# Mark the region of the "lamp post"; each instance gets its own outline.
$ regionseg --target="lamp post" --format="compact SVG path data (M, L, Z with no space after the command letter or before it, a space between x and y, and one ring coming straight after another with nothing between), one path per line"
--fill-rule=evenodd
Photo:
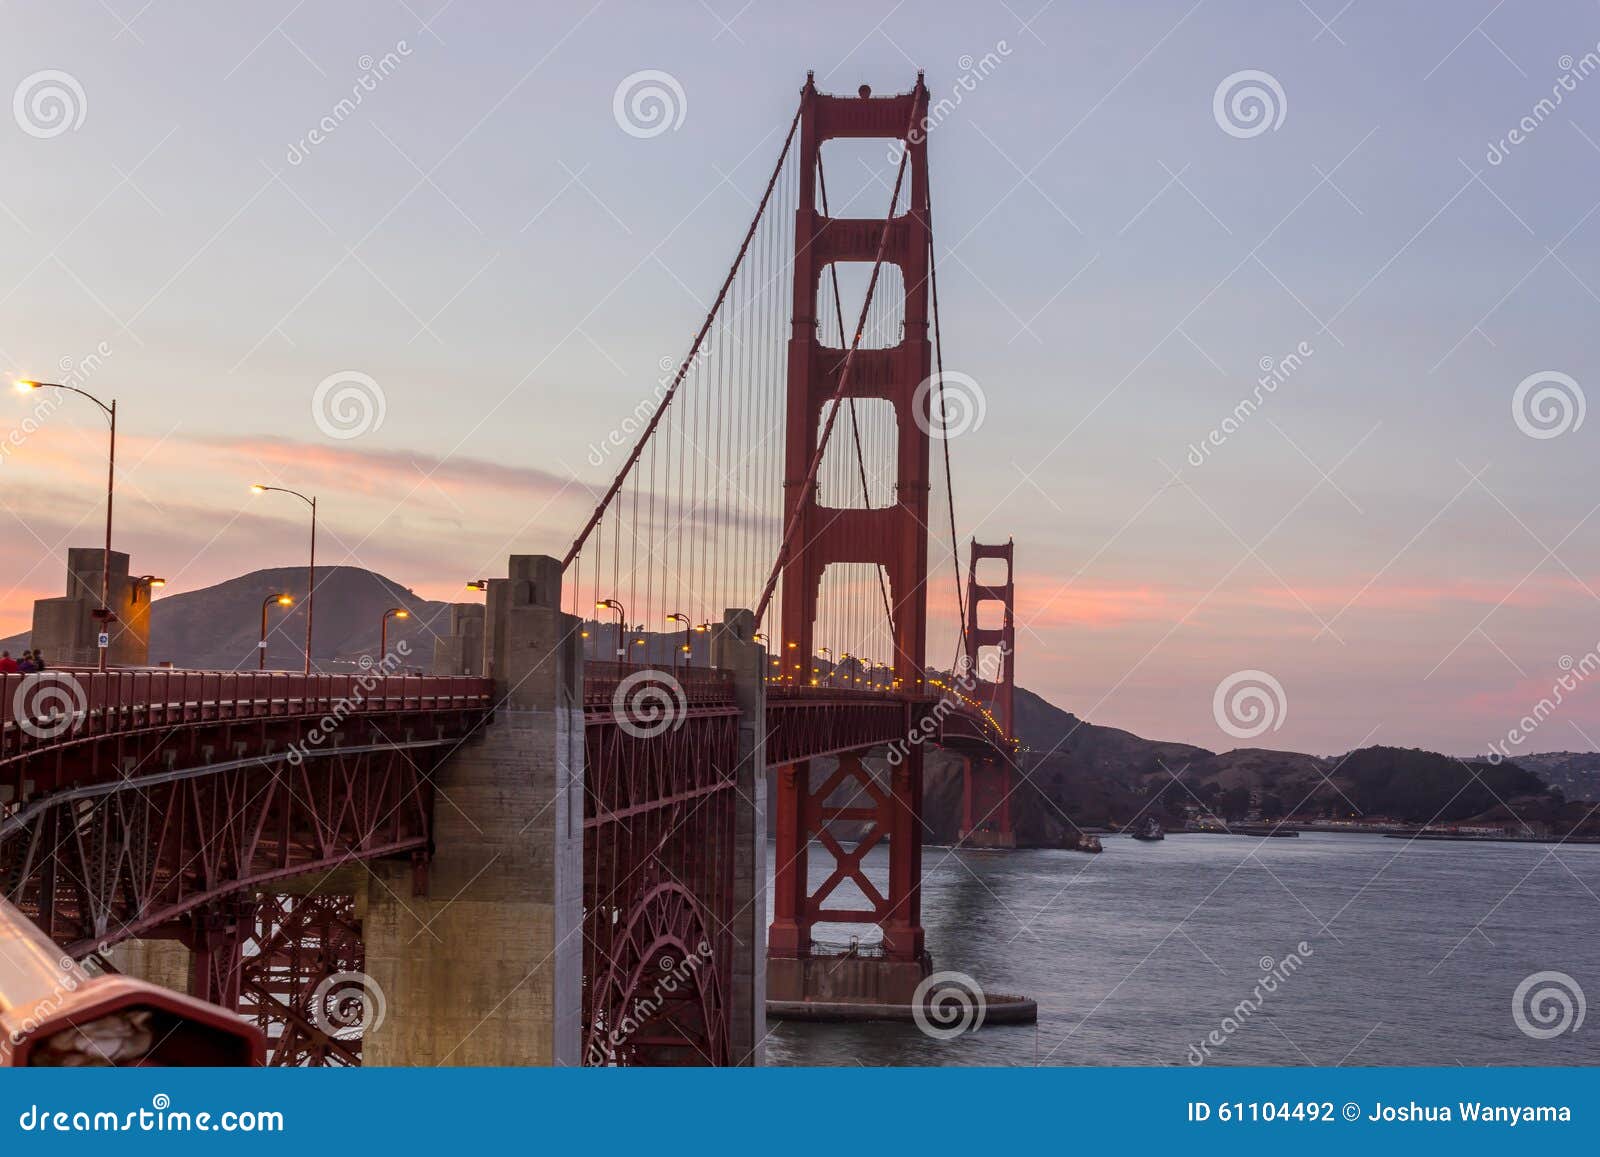
M617 616L617 637L616 656L619 661L625 661L626 650L625 646L624 635L626 628L626 618L623 604L614 599L607 598L596 602L596 608L613 610Z
M258 494L269 492L285 493L298 498L307 504L311 512L310 531L310 554L308 567L305 660L304 671L306 675L311 675L312 663L311 659L314 602L315 578L314 574L315 564L316 522L317 501L315 496L307 496L297 491L281 487L253 484L251 488L252 492Z
M383 613L380 630L380 650L377 663L381 666L387 653L387 629L390 618L409 619L409 612L402 608L390 608Z
M829 665L829 670L827 678L828 685L832 686L834 682L834 672L835 664L833 651L828 647L820 647L820 652L828 657Z
M687 615L680 613L670 613L665 616L667 621L682 623L684 630L684 641L679 649L685 657L685 669L692 667L692 626L691 621Z
M262 605L261 613L260 636L258 644L258 670L264 670L267 647L268 619L268 608L274 604L285 607L290 607L293 603L292 597L286 593L268 595Z
M79 388L62 384L20 379L16 383L20 390L29 391L47 387L68 391L86 398L98 406L105 414L110 425L106 503L106 522L99 612L97 616L102 624L99 634L106 638L106 643L98 647L98 671L106 671L109 646L109 633L112 616L109 604L109 585L115 466L116 414L116 399L112 400L109 406L93 395Z
M133 580L132 592L131 597L133 602L138 602L139 592L142 588L149 591L166 585L167 579L152 575L141 575Z

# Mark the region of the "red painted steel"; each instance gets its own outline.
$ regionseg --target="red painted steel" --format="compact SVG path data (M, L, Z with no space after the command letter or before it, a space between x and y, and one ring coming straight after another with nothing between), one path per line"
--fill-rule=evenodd
M718 672L698 672L686 682L675 681L671 672L594 665L596 678L586 684L584 847L584 1063L592 1065L725 1065L732 1060L727 1015L732 953L733 885L740 713L731 684ZM661 701L644 694L639 681L623 688L628 675L641 676L670 697L680 688L682 697L665 716L651 712Z
M234 1006L266 1034L269 1050L266 1063L271 1066L349 1067L361 1065L363 1035L383 1015L382 996L366 982L364 948L353 896L265 896L251 905L247 943L239 959L238 997Z
M884 98L824 96L809 77L802 95L791 336L789 341L785 500L786 550L782 563L782 666L785 684L808 685L821 580L830 564L874 563L884 568L894 604L894 676L910 696L923 687L925 667L929 436L928 400L915 395L931 371L927 294L930 233L925 213L928 174L925 138L909 131L926 114L927 92L920 75L913 92ZM828 895L811 892L807 876L808 844L823 835L808 765L791 738L802 712L781 709L776 749L780 760L776 806L778 853L769 954L798 958L811 952L813 924L848 919L823 907ZM886 400L893 409L898 436L895 503L875 509L831 509L819 504L814 486L824 405L840 398ZM914 962L924 956L920 911L921 747L911 746L885 791L873 795L873 830L889 836L889 882L880 920L886 955ZM902 340L886 350L828 349L818 340L817 317L820 277L833 261L875 261L897 265L905 291ZM905 141L910 212L884 220L825 218L816 207L820 146L831 138L874 138ZM803 715L841 730L871 728L864 709L825 699ZM917 720L915 707L902 703L897 707L902 738ZM842 850L823 844L838 866ZM872 718L888 723L888 709Z
M965 678L974 682L968 695L990 714L1007 737L1014 736L1015 691L1014 544L1012 539L1003 544L979 544L974 538L971 542L966 600ZM1011 813L1012 767L1007 749L968 757L964 763L962 838L975 831L991 832L1003 841L1015 839ZM1003 583L978 583L978 563L984 559L999 559L1006 565ZM993 601L1002 605L1002 621L1000 627L980 628L979 606ZM995 648L996 659L987 665L980 662L980 649Z

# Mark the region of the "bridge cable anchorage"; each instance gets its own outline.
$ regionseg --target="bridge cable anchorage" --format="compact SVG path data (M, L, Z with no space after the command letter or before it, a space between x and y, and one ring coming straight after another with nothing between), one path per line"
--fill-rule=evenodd
M784 144L737 254L686 356L679 365L672 381L627 458L563 559L563 569L570 567L630 475L646 444L650 442L686 376L695 362L748 252L785 164L800 120L798 108L786 135Z
M868 320L884 259L910 156L910 140L917 121L918 106L913 100L911 115L900 139L903 143L896 177L857 324L834 391L822 435L814 452L798 500L788 516L776 558L767 579L754 615L757 626L762 624L780 575L788 559L794 536L804 511L816 492L818 474L829 441L849 385L851 372Z
M865 464L856 399L852 396L848 399L850 421L864 509L873 509ZM879 562L875 567L879 587L890 636L894 635L895 619L890 600L884 566ZM838 262L829 262L833 293L833 300L836 322L841 339L845 331L838 272ZM818 187L824 217L831 217L822 157L820 151L817 160ZM890 212L891 217L895 206L891 203Z

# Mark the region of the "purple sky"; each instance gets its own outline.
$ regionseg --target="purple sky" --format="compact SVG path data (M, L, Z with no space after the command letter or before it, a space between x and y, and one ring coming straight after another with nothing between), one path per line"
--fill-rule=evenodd
M325 561L365 564L434 597L456 597L464 580L502 571L507 553L564 550L603 476L584 456L685 349L764 180L808 67L826 91L905 90L922 66L936 95L961 96L931 135L947 363L980 384L987 416L953 444L962 535L1018 540L1021 682L1093 721L1218 748L1252 744L1331 753L1372 742L1481 753L1600 643L1594 441L1600 420L1577 421L1600 346L1600 9L1593 4L1261 3L676 3L522 4L428 0L238 6L224 19L137 0L13 0L0 14L0 94L14 97L0 128L0 370L47 378L90 360L83 385L122 406L118 544L181 591L301 557L299 510L250 500L245 486L261 473L316 489L326 514ZM98 541L103 433L91 406L73 401L24 431L30 400L7 393L0 422L0 635L27 628L31 599L59 591L65 547ZM317 383L342 370L366 374L383 391L383 423L356 439L331 439L311 417ZM612 114L618 84L645 69L669 73L681 90L681 125L642 140ZM1248 739L1220 727L1213 696L1232 674L1266 672L1284 690L1275 728ZM1590 749L1600 734L1600 695L1577 680L1522 750ZM1267 94L1269 125L1228 104L1240 85ZM1263 389L1261 364L1298 363Z

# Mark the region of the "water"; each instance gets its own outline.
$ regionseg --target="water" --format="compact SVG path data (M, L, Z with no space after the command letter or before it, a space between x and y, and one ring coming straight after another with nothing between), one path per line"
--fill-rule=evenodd
M970 973L987 991L1028 995L1040 1005L1038 1026L988 1026L948 1041L933 1040L910 1024L831 1025L790 1023L771 1026L767 1062L782 1065L1183 1065L1214 1030L1222 1037L1205 1063L1231 1065L1411 1065L1600 1064L1600 1010L1579 1031L1540 1041L1522 1032L1513 1016L1513 993L1531 973L1559 970L1600 1000L1600 847L1406 841L1366 835L1304 834L1295 840L1182 834L1154 844L1108 835L1102 855L1046 850L988 853L925 849L923 915L934 967ZM1222 1023L1262 980L1262 960L1282 961L1304 942L1311 952L1231 1033ZM887 857L878 848L866 858L872 878L884 879ZM827 873L812 855L813 887Z

